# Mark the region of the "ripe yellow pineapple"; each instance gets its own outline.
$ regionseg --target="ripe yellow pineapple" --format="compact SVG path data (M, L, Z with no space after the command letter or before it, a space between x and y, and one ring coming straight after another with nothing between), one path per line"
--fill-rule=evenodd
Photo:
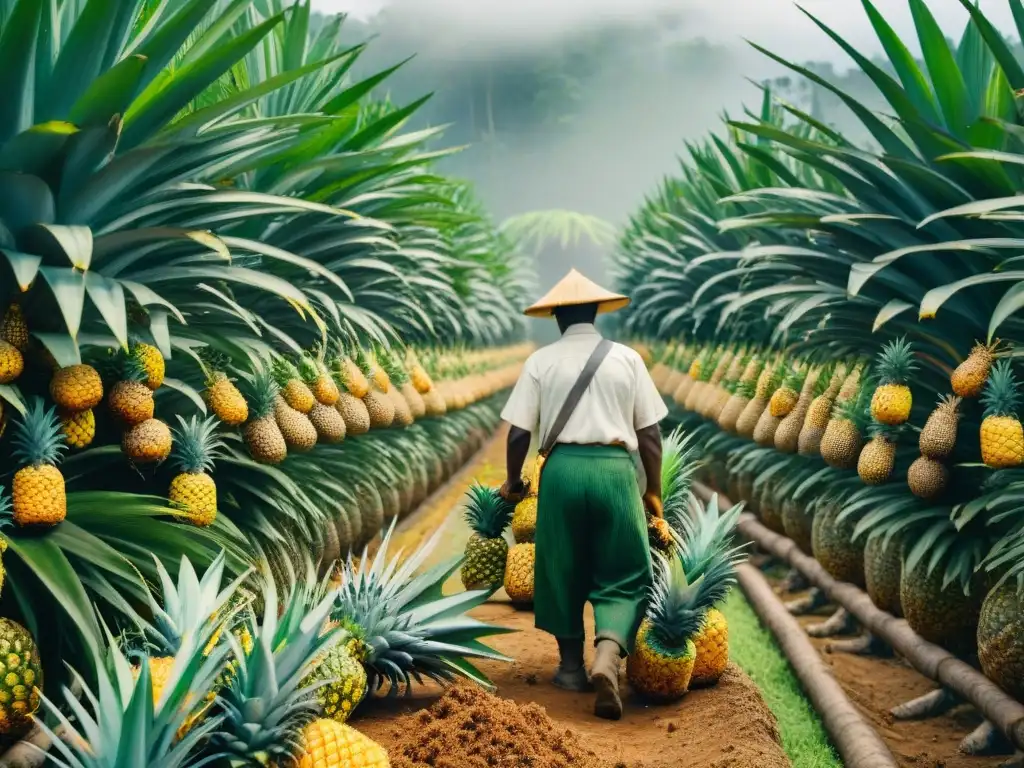
M15 346L4 340L0 340L0 384L7 384L12 382L18 378L22 373L24 369L24 358L22 354Z
M860 452L857 465L858 473L862 481L868 485L880 485L888 481L894 471L896 443L892 438L892 433L876 429L871 440Z
M431 390L433 383L427 372L418 359L414 352L410 349L407 354L407 360L411 382L414 387L419 394L423 395Z
M919 445L922 455L935 459L943 459L949 456L955 447L960 416L959 407L962 401L960 397L947 395L941 399L936 408L929 416L920 434Z
M93 408L100 403L103 397L103 385L99 374L91 365L77 364L57 369L50 383L50 393L53 400L59 407L67 411L77 412Z
M95 438L96 428L95 416L92 408L84 411L73 413L61 412L60 416L65 442L69 447L79 449L89 446Z
M22 310L18 303L12 302L7 308L0 323L0 340L10 344L23 353L27 350L29 342L29 330L24 318Z
M345 723L368 693L368 677L363 664L368 653L362 629L354 623L346 620L340 624L346 636L344 640L333 645L315 661L311 671L301 684L302 689L317 686L316 697L325 716L338 723ZM330 630L340 625L337 622L328 622L324 630Z
M362 400L369 414L371 427L375 429L387 428L393 425L396 416L394 402L374 383Z
M344 420L347 435L355 436L367 433L371 427L371 421L367 407L363 401L347 391L341 392L335 407Z
M378 744L360 733L350 726L328 719L316 719L304 728L301 739L301 750L293 762L277 766L274 768L390 768L390 764L386 751Z
M175 432L173 461L178 474L172 479L168 495L170 501L184 512L193 524L204 527L212 524L217 516L217 494L215 482L209 473L213 470L215 453L226 446L216 433L217 418L211 416L202 421L194 414L187 423L180 414L176 416L181 426Z
M0 733L6 737L18 737L24 735L33 725L33 716L39 709L43 687L43 672L39 652L32 636L27 629L9 618L0 618Z
M980 436L982 459L987 466L997 469L1016 467L1024 463L1024 429L1017 415L1020 403L1020 395L1009 359L1002 359L994 366L986 384L982 399L986 411L981 425Z
M282 462L287 456L287 445L275 418L274 414L278 393L278 387L268 366L262 364L257 366L254 372L252 389L253 409L253 417L245 426L243 436L247 447L253 460L259 463L272 465Z
M531 493L516 505L511 524L514 540L518 543L526 543L533 542L535 538L537 522L537 509L538 499L535 493Z
M173 440L170 429L162 420L151 418L132 427L123 434L122 441L122 452L134 462L138 464L162 462L169 456L172 448Z
M364 374L355 360L341 352L335 359L333 363L334 373L348 392L357 399L362 399L369 390L369 383Z
M535 543L517 543L509 551L506 563L504 582L504 588L512 603L518 605L531 605L534 597L534 574L536 554Z
M512 506L501 497L496 490L474 483L467 493L468 499L465 511L465 518L473 532L466 546L464 563L461 569L462 584L467 590L496 589L503 584L509 547L504 538L504 533L512 519Z
M107 396L107 404L112 415L124 426L131 427L153 417L155 406L153 391L148 384L148 374L140 358L134 354L121 351L115 356L115 365L119 378L110 389Z
M295 410L308 415L317 401L308 384L304 381L295 365L283 358L277 358L273 365L273 370L281 395L288 406Z
M871 405L871 415L876 422L892 426L901 425L909 419L912 403L912 393L907 383L917 366L914 360L914 354L910 344L901 338L885 346L879 356L878 365L879 383L873 395Z
M862 435L866 424L869 407L869 396L870 390L866 387L861 387L852 398L842 400L838 398L833 408L833 415L828 423L820 444L820 452L823 459L831 466L842 469L851 469L857 466L858 459L864 444Z
M816 386L817 394L811 402L809 406L798 436L798 452L805 456L815 456L820 455L821 442L829 423L832 410L836 396L843 381L843 371L841 366L830 373L826 372L819 376Z
M937 498L945 489L948 483L949 471L943 463L935 459L924 456L921 456L912 463L907 474L908 485L912 493L921 498L929 500Z
M205 393L205 400L213 412L221 421L230 426L239 426L247 420L249 415L248 406L243 395L223 371L212 371L207 380Z
M309 388L317 402L327 406L334 406L338 400L340 393L339 387L333 379L324 363L319 357L315 358L304 356L300 358L298 368L303 380Z
M304 414L290 406L279 393L275 399L274 412L274 417L286 444L288 448L298 451L309 451L317 444L318 437L316 429L309 418Z
M978 343L973 347L969 355L954 371L951 377L951 385L956 395L965 398L973 398L982 393L992 368L999 341L989 345Z
M132 347L132 353L140 363L146 375L144 382L149 389L154 391L160 387L164 381L166 369L166 363L163 356L157 347L143 342L135 342Z
M715 607L706 612L701 630L695 639L695 660L690 682L691 687L715 684L724 673L729 661L728 624L725 615Z
M426 404L423 397L415 387L410 380L405 382L401 387L400 393L408 405L414 421L423 418L426 414Z
M64 478L56 465L65 449L61 425L54 408L46 409L42 398L34 398L19 423L13 441L14 457L22 467L14 475L12 490L14 522L20 526L54 526L65 520L67 507Z

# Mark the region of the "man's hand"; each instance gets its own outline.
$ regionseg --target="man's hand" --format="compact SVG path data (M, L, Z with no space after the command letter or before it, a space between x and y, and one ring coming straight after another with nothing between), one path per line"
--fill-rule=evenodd
M661 496L651 492L647 492L643 497L643 501L644 507L648 515L654 518L663 518L663 508Z
M528 485L519 477L514 480L508 480L503 484L499 490L499 494L506 502L517 504L523 500L529 491Z

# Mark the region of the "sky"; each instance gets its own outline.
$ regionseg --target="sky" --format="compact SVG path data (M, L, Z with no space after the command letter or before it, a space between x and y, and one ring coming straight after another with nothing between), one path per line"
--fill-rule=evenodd
M484 46L501 45L519 47L546 43L581 25L614 22L618 20L652 18L665 10L682 11L687 15L686 34L719 42L740 42L744 37L796 59L833 61L841 67L849 63L825 34L816 28L791 0L313 0L314 7L323 12L346 12L364 18L389 5L400 9L405 23L437 27L438 34L446 34L466 45L467 39ZM862 5L858 0L803 0L802 7L841 32L845 38L867 53L880 50ZM960 0L926 0L928 6L950 36L958 36L967 17ZM874 0L875 5L906 41L912 39L913 25L908 0ZM1013 29L1007 0L981 0L981 6L1000 29Z

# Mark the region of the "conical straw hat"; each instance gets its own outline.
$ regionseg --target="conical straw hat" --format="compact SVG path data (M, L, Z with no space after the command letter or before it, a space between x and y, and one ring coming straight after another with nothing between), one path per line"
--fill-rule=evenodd
M573 269L544 296L534 304L525 310L526 315L532 317L552 317L554 308L598 303L598 313L613 312L628 305L631 301L628 297L608 291L587 278L575 269Z

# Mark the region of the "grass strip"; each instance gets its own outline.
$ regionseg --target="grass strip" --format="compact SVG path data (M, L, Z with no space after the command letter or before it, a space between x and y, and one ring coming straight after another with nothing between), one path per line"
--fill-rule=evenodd
M766 702L778 721L783 747L794 768L842 768L842 763L835 753L820 719L805 696L785 657L770 634L763 626L739 589L733 589L723 609L728 621L730 658L751 677L758 686Z

